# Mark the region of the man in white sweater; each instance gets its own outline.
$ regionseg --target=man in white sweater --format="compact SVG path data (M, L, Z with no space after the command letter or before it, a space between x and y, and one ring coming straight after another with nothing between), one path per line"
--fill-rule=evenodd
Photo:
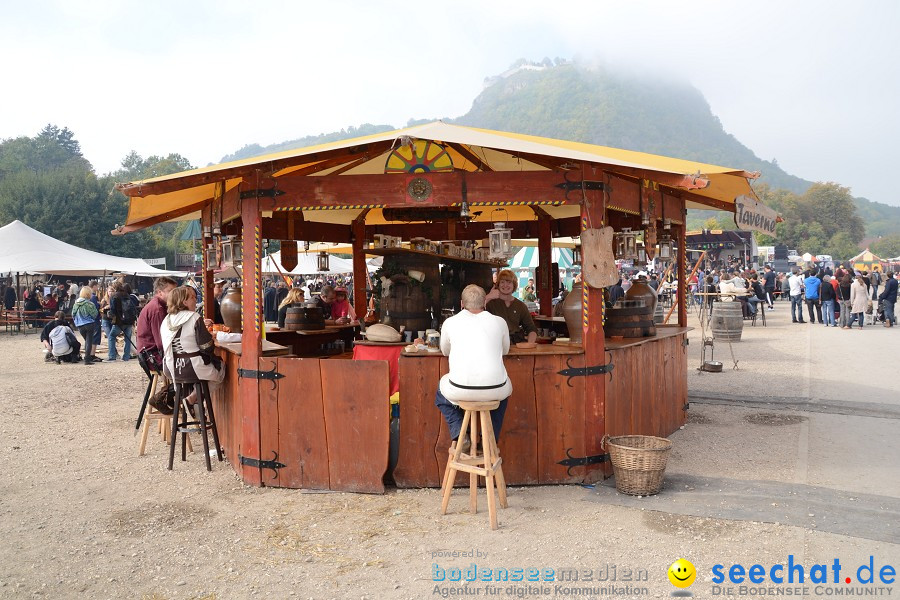
M503 319L484 310L486 293L478 285L469 285L463 291L461 297L462 311L446 320L441 328L441 352L449 358L449 373L441 377L435 403L441 411L448 425L451 439L456 441L460 433L464 412L456 404L459 400L476 401L502 400L498 408L490 413L495 436L499 439L503 418L512 388L505 369L503 356L508 353L510 347L508 326Z

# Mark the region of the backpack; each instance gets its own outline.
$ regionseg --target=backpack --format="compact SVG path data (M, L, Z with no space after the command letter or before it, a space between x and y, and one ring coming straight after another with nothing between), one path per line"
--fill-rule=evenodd
M114 303L116 300L116 309L110 311L111 323L120 327L130 327L136 322L138 315L136 302L129 294L128 296L113 298Z

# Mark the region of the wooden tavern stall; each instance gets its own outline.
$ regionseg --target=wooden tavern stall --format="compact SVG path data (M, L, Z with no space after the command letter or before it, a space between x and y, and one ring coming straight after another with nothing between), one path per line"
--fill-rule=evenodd
M526 351L513 348L505 360L513 388L499 444L509 485L590 482L609 472L600 441L604 435L641 434L667 436L685 422L687 405L686 314L683 301L677 305L677 325L657 327L656 336L612 339L604 335L604 289L592 283L590 266L604 260L606 248L584 240L610 240L597 231L642 231L649 253L655 248L654 239L668 237L683 249L686 207L734 210L734 198L754 195L747 180L756 176L740 170L597 146L437 123L243 160L116 186L131 198L127 223L113 233L123 234L172 219L201 217L204 240L204 284L207 296L212 292L212 268L226 246L243 263L242 340L239 349L223 349L229 373L214 399L225 456L247 484L382 493L389 452L389 362L345 359L347 354L332 356L284 354L292 349L264 348L260 261L265 240L300 240L352 244L355 309L359 316L366 314L366 253L385 255L386 268L413 271L431 307L426 315L383 304L380 316L418 331L444 318L467 282L489 286L492 263L470 246L487 238L494 221L502 221L513 238L538 238L537 293L542 314L549 317L552 309L551 239L562 236L581 237L586 284L576 298L581 307L580 344L542 345ZM404 353L399 359L400 427L394 482L401 487L439 486L449 443L446 427L433 401L439 378L447 369L447 359L438 353ZM418 239L412 249L395 247L393 238ZM685 273L684 253L677 252L676 273ZM685 276L681 276L677 296L685 298ZM452 242L463 250L442 249L438 242Z

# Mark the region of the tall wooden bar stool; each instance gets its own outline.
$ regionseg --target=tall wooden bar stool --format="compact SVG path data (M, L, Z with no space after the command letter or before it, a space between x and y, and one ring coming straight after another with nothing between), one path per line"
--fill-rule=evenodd
M164 442L168 441L171 434L171 423L169 415L160 412L150 404L146 404L146 410L143 415L139 448L139 456L145 455L146 444L152 423L156 423L158 431L162 436ZM149 397L153 396L157 393L160 383L165 381L162 374L154 371L151 375L151 379L148 385Z
M442 484L442 496L441 515L446 514L457 472L461 471L470 473L470 512L477 514L477 497L478 477L484 477L488 508L491 529L497 530L498 526L496 503L494 495L495 482L501 508L508 508L505 480L502 469L502 460L499 453L489 413L499 407L500 400L483 402L459 401L458 406L465 411L458 443L452 445ZM462 453L461 441L468 430L471 445L470 454ZM483 439L479 449L479 421Z
M176 399L171 422L170 449L168 467L169 471L173 468L176 439L181 433L182 443L182 461L186 461L188 438L189 433L197 432L202 435L205 461L208 472L212 470L211 465L208 432L212 431L217 458L220 462L224 459L219 440L208 382L204 381L185 383L176 381ZM195 405L199 414L197 419L190 415L186 401L192 390L196 392L197 400Z

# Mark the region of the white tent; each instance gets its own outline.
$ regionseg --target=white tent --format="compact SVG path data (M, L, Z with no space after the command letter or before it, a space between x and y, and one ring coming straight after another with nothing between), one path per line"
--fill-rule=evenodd
M100 253L88 250L63 242L36 230L16 220L0 228L0 273L45 273L63 275L88 276L118 273L136 274L140 276L158 277L165 275L181 277L186 276L185 272L163 270L155 268L141 259L120 257Z
M276 251L263 258L262 263L262 272L269 274L278 274L280 269L281 274L289 275L309 275L321 273L318 269L317 258L317 254L311 251L308 253L302 251L298 252L298 264L296 268L288 272L281 263L280 258L280 251ZM328 273L353 273L353 268L352 261L332 255L329 255L329 268Z

